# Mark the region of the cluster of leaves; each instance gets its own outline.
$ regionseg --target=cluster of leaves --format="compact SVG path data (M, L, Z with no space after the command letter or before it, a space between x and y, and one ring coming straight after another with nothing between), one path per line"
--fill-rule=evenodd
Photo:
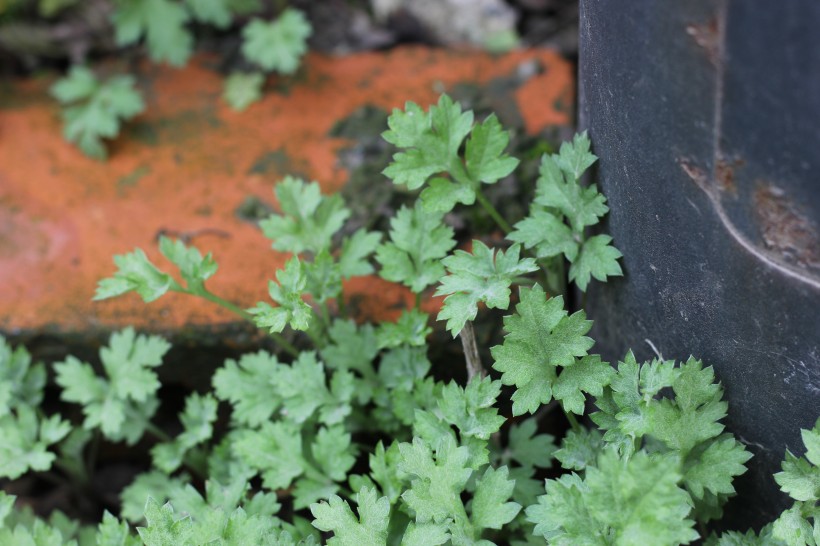
M801 430L805 451L805 457L797 457L787 450L785 459L782 465L782 471L774 476L782 491L795 501L792 507L784 512L773 524L772 533L774 537L783 541L789 546L820 546L820 418L812 428L808 430Z
M404 111L396 109L388 119L389 130L382 137L400 149L384 172L395 184L402 184L412 191L424 187L419 200L426 211L449 212L458 203L470 205L483 198L480 188L481 183L492 184L512 173L520 161L503 152L509 143L509 135L501 126L495 115L488 116L482 123L475 124L473 111L462 111L460 104L453 101L446 94L426 112L414 102L407 102Z
M58 414L47 418L40 409L46 380L46 372L43 364L32 364L30 354L22 346L14 350L3 339L0 339L0 476L16 478L31 470L40 471L49 470L56 457L48 448L66 437L71 430L71 424L61 419Z
M607 277L622 275L622 270L618 263L621 253L611 245L612 238L604 233L586 238L585 228L597 224L608 211L605 198L594 185L583 186L578 182L587 169L597 160L590 150L590 143L585 134L576 135L572 143L563 143L558 154L544 155L540 166L535 195L529 215L515 225L508 238L532 250L538 259L561 259L562 254L570 263L569 277L582 291L586 290L591 277L604 282Z
M52 95L63 105L64 135L67 140L75 144L88 156L98 159L106 159L107 152L103 142L103 138L113 138L119 133L121 121L130 119L144 110L144 104L141 96L134 86L134 78L130 76L114 76L102 84L89 68L78 66L73 66L66 77L58 81L52 88Z
M148 303L170 291L202 297L271 332L280 352L258 352L225 362L212 376L212 391L187 396L176 437L152 421L159 404L157 368L169 346L163 339L123 330L100 351L100 370L71 356L54 367L63 402L78 406L78 427L41 411L46 372L23 351L0 345L0 477L16 478L27 472L54 469L77 480L87 480L93 470L84 454L91 439L151 445L152 467L122 491L119 519L107 513L98 528L83 527L56 513L47 523L11 506L13 498L0 495L0 542L5 544L292 545L473 545L512 544L597 545L687 544L701 537L696 526L719 516L751 454L721 425L728 409L713 370L694 358L682 363L658 359L640 364L631 352L614 368L593 353L585 311L567 312L562 294L547 293L531 274L560 275L567 253L548 255L538 250L553 234L515 242L515 231L499 221L512 240L508 247L495 249L476 239L470 251L457 250L452 229L444 223L444 212L461 203L479 202L492 217L498 216L480 186L508 175L515 162L504 155L507 137L493 117L475 125L472 114L445 97L427 113L414 105L393 113L386 137L403 149L385 173L418 189L435 173L416 205L398 211L388 235L343 229L350 214L340 196L322 196L318 184L287 177L275 189L280 210L260 224L275 249L292 255L269 285L269 301L244 310L205 289L217 268L212 256L175 240L161 239L159 251L180 271L178 277L159 269L142 250L115 257L118 272L98 284L96 300L134 292ZM583 135L542 161L542 180L533 215L553 218L555 231L570 230L578 254L585 252L585 228L606 212L602 196L578 184L580 173L595 160ZM760 535L729 533L709 539L715 544L817 545L820 424L804 434L806 458L788 455L778 482L797 503ZM345 314L344 279L376 272L386 280L402 284L416 295L416 304L393 323L358 324ZM438 316L447 331L463 339L468 369L478 369L465 383L439 380L427 355L430 318L420 304L432 288L445 298ZM473 322L482 307L506 310L504 342L491 348L492 370L484 369L469 350ZM572 428L561 441L539 431L539 417L560 407ZM564 474L541 483L540 471L560 464ZM593 405L598 409L587 415L598 428L587 428L578 421ZM600 254L593 261L617 263L616 251ZM230 421L216 427L220 404ZM572 279L585 286L589 279L578 273ZM522 246L535 250L535 256L522 256ZM611 263L602 277L616 273Z
M242 41L241 52L252 71L234 72L225 79L223 98L233 108L239 112L261 98L266 75L270 73L293 74L299 67L301 58L307 50L307 41L313 29L303 13L292 8L285 8L276 18L268 19L260 16L263 6L260 0L112 0L111 18L117 44L122 47L144 42L150 59L174 66L184 66L192 56L195 38L188 26L193 23L227 31L239 19L249 19L241 29ZM77 145L88 157L103 159L107 156L103 140L118 136L121 121L126 121L143 111L144 103L132 76L114 76L102 85L88 67L73 66L66 77L56 82L51 92L64 107L63 114L65 139ZM77 4L76 0L40 0L39 9L45 17Z

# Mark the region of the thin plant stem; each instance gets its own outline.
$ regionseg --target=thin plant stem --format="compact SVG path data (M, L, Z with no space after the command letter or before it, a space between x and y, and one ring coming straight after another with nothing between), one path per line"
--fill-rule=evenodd
M331 322L329 309L327 303L324 301L320 302L321 315L321 319L324 326L326 332L329 332Z
M201 291L189 291L187 292L193 295L197 295L222 307L242 318L253 323L253 316L243 309L229 301L226 300L212 293L205 289Z
M478 350L473 326L471 321L467 321L459 334L461 340L466 362L468 382L472 381L476 377L482 379L486 374L482 364Z
M565 412L567 419L571 426L574 431L579 432L583 429L582 428L575 416L575 415L570 412Z
M565 301L568 296L567 289L568 291L567 280L567 274L563 254L556 257L557 280L558 284L557 288L559 292L557 293L564 296Z
M495 207L494 207L483 193L480 188L476 188L476 198L479 203L503 231L507 234L513 231L512 226L503 218Z
M61 470L72 480L76 480L75 483L84 486L88 485L89 479L88 475L83 467L76 469L62 461L59 458L54 461L53 465ZM56 484L63 485L66 480L62 479L59 481L55 481ZM50 472L42 474L43 477L54 473ZM51 476L56 478L56 474Z
M534 416L535 421L540 423L546 417L554 412L557 408L558 410L559 404L557 400L553 399L552 401L545 405L541 406Z
M191 291L185 290L185 293L202 297L207 300L220 306L235 314L243 319L255 324L253 320L253 315L236 305L212 293L205 289L201 291ZM284 351L292 356L298 356L299 352L297 348L281 335L276 333L271 332L269 334L276 344Z
M313 345L317 349L325 345L321 342L320 336L313 332L310 327L303 331L308 337L311 341ZM314 309L314 315L316 316L317 314Z
M206 453L201 448L197 447L188 451L182 463L200 477L204 479L208 478L207 459Z
M96 467L102 437L99 429L94 429L87 453L87 456L84 462L85 466L85 471L88 476L93 475Z
M163 442L169 442L173 439L164 431L149 421L146 425L145 429L159 440Z
M415 294L415 307L416 311L421 309L422 301L422 295L420 292L416 293Z

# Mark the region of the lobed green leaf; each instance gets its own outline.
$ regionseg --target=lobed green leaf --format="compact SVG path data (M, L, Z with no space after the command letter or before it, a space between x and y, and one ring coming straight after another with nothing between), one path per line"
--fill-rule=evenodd
M267 71L274 71L286 74L293 74L299 66L301 58L307 50L307 40L312 32L312 27L302 12L291 8L286 8L275 21L265 21L255 18L245 25L242 31L243 40L242 51L245 57Z

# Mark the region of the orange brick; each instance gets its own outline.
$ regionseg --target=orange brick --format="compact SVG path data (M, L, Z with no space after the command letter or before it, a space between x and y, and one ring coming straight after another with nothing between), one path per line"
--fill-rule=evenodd
M235 210L249 195L274 203L272 187L291 168L319 181L327 193L343 186L347 174L337 163L337 153L347 141L328 136L333 124L368 103L389 110L411 100L425 106L436 101L439 92L461 82L481 82L511 74L522 61L536 57L546 69L543 75L531 79L516 95L527 131L535 134L551 124L568 124L573 85L571 66L551 51L522 51L500 56L464 51L457 52L416 47L336 58L310 54L301 73L280 92L268 92L263 100L240 114L229 109L220 98L222 77L209 69L209 58L198 58L182 71L149 64L138 76L148 107L109 148L112 157L105 164L87 158L62 139L58 107L48 95L49 80L18 82L0 91L0 330L11 334L43 330L66 333L110 330L128 325L150 330L172 330L182 326L233 322L235 317L208 303L172 293L147 306L134 294L106 302L91 302L97 281L114 273L112 256L142 247L156 264L170 272L176 270L159 255L155 239L162 230L199 234L190 241L204 252L212 252L221 268L208 284L214 292L245 307L266 299L267 282L288 257L270 249L270 243L255 226L236 217ZM406 292L388 290L384 283L369 279L348 283L358 301L373 297L368 315L412 301ZM288 161L262 174L252 173L253 164L273 150L282 150ZM287 83L273 81L274 90Z

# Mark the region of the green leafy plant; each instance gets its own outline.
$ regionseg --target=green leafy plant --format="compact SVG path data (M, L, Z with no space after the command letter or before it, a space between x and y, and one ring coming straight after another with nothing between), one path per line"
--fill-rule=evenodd
M591 324L582 309L570 313L565 304L569 281L584 290L590 281L622 273L607 236L586 233L608 210L596 188L580 184L581 174L595 161L585 134L543 159L531 213L512 227L483 195L481 185L510 175L518 162L505 154L508 137L493 116L476 124L473 114L444 96L429 112L411 103L391 115L386 138L400 149L385 174L422 192L416 204L398 210L388 235L344 228L350 214L341 197L321 195L318 184L287 177L274 188L280 209L260 225L275 249L292 255L269 283L270 300L245 309L212 293L205 284L218 270L213 256L171 239L161 238L158 250L179 272L173 275L156 266L141 249L114 258L118 271L100 282L94 299L103 300L133 292L149 303L171 291L203 298L270 332L274 349L227 360L212 376L210 392L189 392L176 425L154 422L160 405L158 370L170 345L160 338L126 330L113 334L96 367L71 356L53 367L63 403L77 410L72 422L42 410L45 370L22 349L0 346L0 476L16 478L28 472L51 472L83 484L94 472L93 457L83 456L101 441L150 447L150 467L122 491L118 517L106 513L98 528L85 527L57 513L47 522L13 506L14 498L0 493L0 544L107 544L342 545L534 544L614 546L688 544L704 536L703 524L719 517L751 455L722 424L728 408L713 369L692 357L681 363L660 358L641 363L630 352L614 367L592 352ZM776 480L796 504L758 534L729 532L707 538L711 544L817 545L820 422L804 432L805 458L788 453ZM346 304L343 279L376 273L416 294L415 304L394 322L357 323ZM509 240L477 236L468 250L456 249L455 231L445 223L445 211L477 202ZM448 346L444 363L431 360L428 345L434 330L461 338L465 370L452 362L455 352ZM496 309L506 313L502 328L478 336L472 323ZM553 413L570 428L561 440L544 430L544 417ZM445 296L434 325L423 302L433 296Z
M276 21L266 22L260 19L252 19L243 29L243 43L242 50L247 59L253 62L266 71L274 71L286 74L294 73L299 65L300 58L306 51L306 39L310 36L312 28L302 13L293 9L285 9Z
M66 140L75 144L88 156L98 159L105 159L107 155L103 142L103 138L113 138L118 135L122 121L130 119L144 110L144 102L134 86L134 78L130 76L115 76L105 82L100 82L89 68L74 65L69 72L66 78L59 80L51 89L53 96L63 105L64 133Z
M810 546L820 544L820 471L820 419L810 430L801 430L803 442L806 449L805 457L797 457L787 450L781 471L774 476L782 491L795 501L792 507L784 512L773 524L772 533L774 537L783 541L789 546Z
M576 135L572 143L562 143L559 154L543 156L537 182L536 194L529 216L517 223L508 238L532 250L539 259L552 259L558 269L558 290L563 291L562 255L570 262L569 277L582 291L586 290L591 277L604 282L610 276L619 276L623 273L617 260L621 257L621 253L611 245L612 238L604 234L586 237L585 229L598 223L608 211L605 197L598 192L595 185L583 186L578 182L584 173L597 159L590 151L590 143L585 134Z
M111 19L117 44L123 47L144 42L151 60L179 67L187 64L194 50L195 38L188 25L195 23L226 31L239 18L259 12L263 5L257 0L113 0ZM146 108L133 76L127 75L114 76L105 82L99 82L91 70L83 66L76 65L71 67L67 75L53 84L52 94L63 106L64 136L68 141L77 145L84 154L96 159L106 159L107 153L102 139L115 138L119 133L121 123L134 117ZM301 11L286 7L277 17L269 21L254 16L242 29L242 53L255 68L246 72L235 72L225 79L223 98L234 110L242 111L261 98L267 74L274 72L289 75L296 71L307 49L307 40L312 32L312 27ZM42 0L38 5L40 12L46 17L77 3L76 0Z

